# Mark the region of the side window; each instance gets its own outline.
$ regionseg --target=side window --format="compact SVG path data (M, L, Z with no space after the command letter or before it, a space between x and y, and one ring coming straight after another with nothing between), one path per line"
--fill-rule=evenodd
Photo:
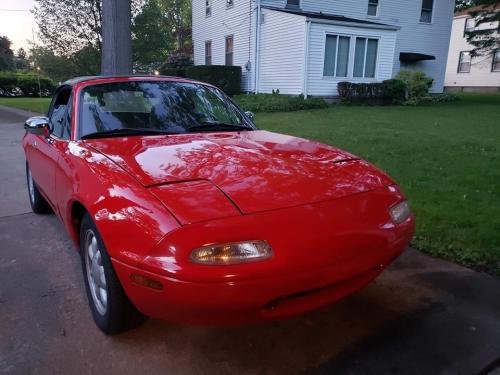
M70 118L71 114L70 107L71 88L66 88L59 91L56 96L53 100L49 114L49 120L54 136L64 139L70 139L70 129L71 123Z

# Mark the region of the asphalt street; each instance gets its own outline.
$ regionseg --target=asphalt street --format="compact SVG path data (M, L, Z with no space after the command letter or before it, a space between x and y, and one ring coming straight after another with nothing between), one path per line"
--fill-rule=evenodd
M99 332L92 321L84 292L79 256L54 215L37 216L30 212L25 184L24 157L20 142L23 132L22 125L27 113L0 108L0 371L4 373L65 374L112 373L157 374L290 374L299 373L332 374L478 374L493 371L500 358L500 279L430 257L410 249L374 283L362 291L334 305L304 316L282 321L243 327L191 327L151 319L135 330L115 337L107 337Z

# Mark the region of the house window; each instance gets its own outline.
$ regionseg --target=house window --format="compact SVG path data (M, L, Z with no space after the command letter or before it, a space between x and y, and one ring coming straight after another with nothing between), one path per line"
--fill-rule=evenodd
M492 67L492 72L500 72L500 49L496 49L493 54Z
M212 12L211 11L211 0L205 0L206 2L206 17L207 17L211 16Z
M471 64L471 56L470 52L466 51L462 51L459 56L458 73L468 73L470 72Z
M234 4L234 0L226 0L226 9L232 8Z
M357 37L355 47L355 56L354 60L353 77L375 78L378 44L378 39L373 39L363 38Z
M420 18L420 22L425 23L431 23L432 21L433 7L434 0L422 0L422 6Z
M212 42L210 41L206 41L205 44L205 65L212 65Z
M334 35L327 35L326 38L325 49L324 72L324 76L347 77L348 71L349 59L350 37Z
M300 0L287 0L286 3L286 7L291 8L300 8Z
M370 16L377 16L378 14L378 10L379 0L368 0L368 6L367 15Z
M476 23L474 18L467 18L465 22L464 35L465 37L467 32L471 32L475 30Z
M230 66L234 65L233 64L233 56L234 40L233 36L227 36L225 40L225 65Z

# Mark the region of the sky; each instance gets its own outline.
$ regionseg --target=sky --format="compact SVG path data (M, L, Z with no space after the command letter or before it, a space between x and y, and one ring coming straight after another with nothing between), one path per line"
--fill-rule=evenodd
M28 51L29 45L27 40L32 40L32 29L34 32L36 41L38 41L36 36L37 28L33 16L29 11L34 5L34 0L0 0L0 36L7 36L13 44L11 48L16 52L21 47Z

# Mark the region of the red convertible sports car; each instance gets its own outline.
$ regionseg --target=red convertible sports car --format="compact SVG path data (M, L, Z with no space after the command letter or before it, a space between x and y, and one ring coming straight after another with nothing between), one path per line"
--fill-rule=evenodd
M243 113L234 102L218 89L207 84L174 77L85 77L67 81L57 89L47 116L27 119L23 141L30 203L35 213L55 212L80 251L85 284L91 311L97 326L108 335L121 332L139 324L145 316L196 324L241 324L296 315L327 305L360 289L376 278L408 245L414 230L414 219L404 196L394 181L366 161L339 149L308 140L261 130L254 125L251 113Z

